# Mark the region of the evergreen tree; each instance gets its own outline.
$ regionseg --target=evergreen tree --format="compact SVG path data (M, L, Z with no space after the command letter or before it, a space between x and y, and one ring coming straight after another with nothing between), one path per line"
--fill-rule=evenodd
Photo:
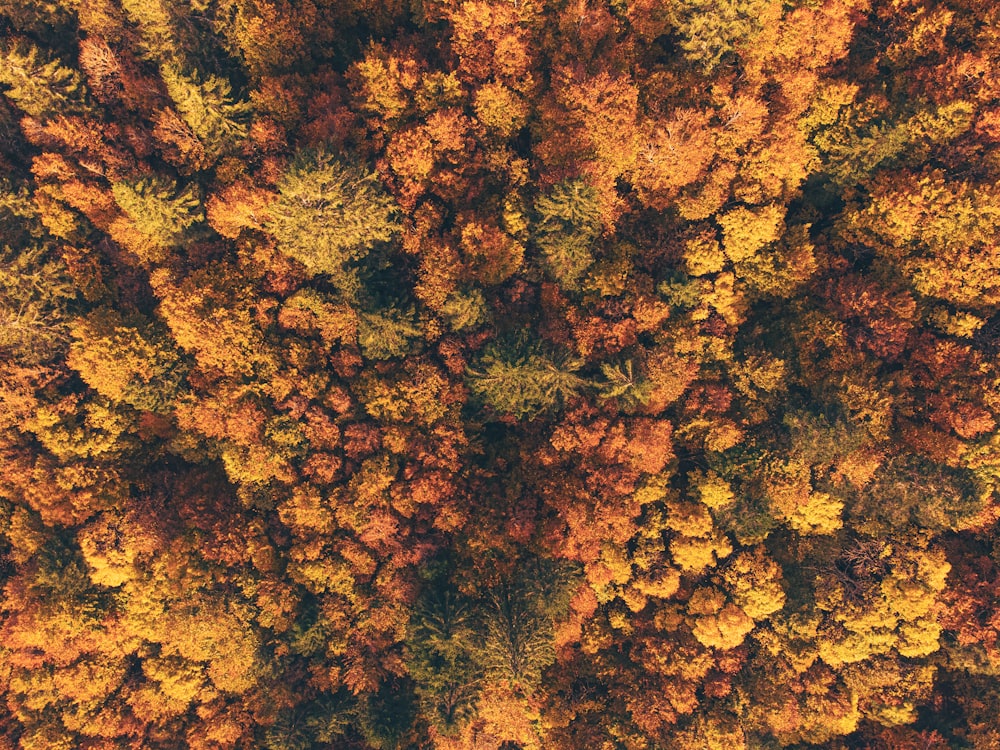
M602 363L601 369L604 380L598 385L599 395L601 399L615 399L624 407L633 409L648 402L654 389L653 383L645 379L636 371L632 359L627 359L622 364Z
M127 320L113 310L99 309L81 320L73 327L73 341L66 362L79 372L84 381L97 392L113 401L124 402L140 410L155 411L169 410L177 395L184 372L179 354L171 344L167 336L139 317Z
M230 82L216 75L199 76L195 74L186 74L175 62L161 66L161 74L168 93L181 117L202 144L209 159L214 160L238 147L248 132L247 121L250 111L248 102L234 101Z
M326 274L337 284L351 286L351 274L344 268L347 263L361 259L377 244L390 241L400 230L394 201L384 191L374 175L360 168L344 164L327 151L302 152L278 185L280 197L270 210L272 218L266 226L283 252L302 263L311 275Z
M300 708L283 711L272 726L264 732L262 746L268 750L309 750L318 746L327 746L341 738L355 717L356 709L342 691L334 695L325 693L310 701Z
M358 324L358 342L365 357L371 359L388 359L405 355L410 347L411 341L421 335L421 330L413 321L412 310L408 315L390 307L390 309L360 314Z
M711 71L719 65L725 55L738 50L739 46L751 43L755 35L761 31L769 4L773 6L772 0L723 0L717 3L710 0L687 0L670 7L672 19L682 39L680 45L687 57L707 71Z
M478 289L473 288L467 291L457 290L448 295L440 310L441 314L447 319L452 330L459 331L470 329L479 325L487 319L489 313L483 295Z
M476 651L476 658L486 674L496 680L502 680L517 690L529 695L540 685L542 671L556 659L553 644L553 624L542 608L542 603L522 581L520 584L501 584L488 592L482 639Z
M13 43L9 42L0 47L0 83L8 87L3 93L20 109L32 117L45 118L82 112L84 108L84 87L78 73L55 60L46 61L45 56L38 48L28 42L22 41Z
M18 250L6 246L0 252L0 352L24 365L32 365L50 360L58 356L68 338L67 308L77 295L61 258L43 247L29 245Z
M202 206L194 183L180 190L174 182L161 177L153 177L140 180L134 183L120 182L113 184L112 190L115 200L141 234L148 238L161 250L180 244L188 229L203 219ZM155 249L150 251L150 260L158 260L163 254Z
M440 729L448 735L456 731L473 715L481 671L473 656L478 644L477 626L471 602L456 591L444 589L439 584L430 588L417 608L408 630L408 671L416 682L416 693L422 706L423 713Z
M535 202L535 210L538 217L534 229L534 241L541 251L546 270L565 289L576 289L580 278L593 261L592 248L601 230L600 209L597 192L580 179L558 183L548 194L540 196Z
M377 750L402 750L413 745L406 744L406 738L417 716L417 705L411 681L398 679L384 681L375 693L368 696L359 712L359 727L367 743Z
M26 191L0 188L0 351L11 361L30 366L51 360L60 355L68 338L67 309L78 293L72 282L63 259L47 242L45 229L40 221L39 212Z
M498 413L513 415L519 419L532 418L578 393L587 381L574 374L582 365L582 361L570 356L548 353L541 344L521 339L507 346L494 342L487 346L476 367L470 369L467 374L472 391Z

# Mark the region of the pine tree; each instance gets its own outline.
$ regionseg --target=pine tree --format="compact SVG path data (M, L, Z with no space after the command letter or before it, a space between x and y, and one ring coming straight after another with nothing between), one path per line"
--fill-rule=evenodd
M24 112L33 117L40 118L79 113L84 109L84 87L78 72L64 66L57 59L46 62L40 50L26 41L0 47L0 84L10 87L3 93Z
M96 391L114 401L127 403L138 409L149 411L169 410L178 392L183 370L178 352L171 346L167 337L139 318L127 320L114 310L100 309L77 322L73 329L74 342L71 346L67 360L68 365L78 371L85 382Z
M46 361L58 355L67 339L66 307L76 294L66 274L64 264L41 248L29 248L16 252L7 247L0 254L0 352L13 356L22 364L34 364Z
M540 196L535 203L535 210L538 215L534 230L535 243L541 251L547 272L565 289L576 289L580 278L593 261L592 248L601 230L600 207L596 191L580 179L558 183L547 195Z
M358 342L365 357L371 359L388 359L405 355L410 347L410 342L421 335L421 329L412 322L412 311L407 314L394 309L388 309L367 313L362 313L359 318L358 327Z
M455 732L473 715L481 672L473 658L477 642L476 625L471 605L467 598L451 590L441 590L438 584L426 594L411 620L407 641L409 673L416 682L416 692L424 712L439 729L447 733Z
M279 249L304 265L310 274L327 274L336 283L349 284L350 274L345 271L345 263L363 258L376 244L390 241L400 230L394 201L384 191L374 175L360 168L344 164L327 151L301 153L278 185L280 196L271 209L272 219L265 225L277 241Z
M513 687L530 695L540 682L542 670L555 660L552 621L543 615L526 590L515 586L503 585L490 592L486 611L483 638L475 656L488 676L505 681Z
M0 360L5 356L18 360L22 365L33 365L51 360L60 353L68 337L67 308L77 295L64 262L45 242L45 232L36 208L27 191L0 190Z
M764 20L774 12L774 0L724 0L717 2L710 0L689 0L671 6L672 19L681 37L680 45L689 59L702 67L706 72L710 72L718 66L726 54L738 51L739 47L750 43L763 27Z
M160 249L148 250L151 260L159 259L162 250L180 243L188 229L203 219L203 210L194 184L181 189L172 181L156 176L133 183L121 182L113 184L112 190L115 200L142 235L148 238Z
M633 409L648 402L654 389L654 384L640 375L636 370L632 359L627 359L622 364L601 363L601 369L604 380L598 386L600 399L614 399L626 409Z
M540 344L521 339L506 347L496 342L487 347L475 368L468 371L470 387L476 395L497 412L512 415L520 419L530 419L575 395L585 384L585 380L574 374L582 365L582 361L569 356L547 353Z
M230 82L215 75L201 76L184 72L175 62L161 66L161 74L168 93L181 117L204 147L206 156L212 161L236 149L246 137L248 130L247 121L250 110L249 102L234 101Z
M359 713L359 727L366 742L377 750L401 750L405 747L412 747L405 742L417 714L417 704L411 681L398 679L384 681L375 693L368 695Z
M184 55L191 55L203 46L192 17L195 3L185 2L178 0L120 0L121 8L128 20L137 27L140 38L136 51L147 59L154 61L171 61L179 59Z
M449 294L441 308L440 312L448 321L453 331L459 331L472 328L482 323L488 316L488 309L483 294L477 289L473 288L465 292L457 290Z

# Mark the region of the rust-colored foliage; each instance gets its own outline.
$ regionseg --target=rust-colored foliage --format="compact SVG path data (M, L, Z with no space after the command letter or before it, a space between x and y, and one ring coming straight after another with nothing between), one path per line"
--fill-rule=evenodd
M1000 748L1000 358L1000 6L983 0L95 0L8 0L0 11L0 750L403 750L746 750L792 746L891 750Z

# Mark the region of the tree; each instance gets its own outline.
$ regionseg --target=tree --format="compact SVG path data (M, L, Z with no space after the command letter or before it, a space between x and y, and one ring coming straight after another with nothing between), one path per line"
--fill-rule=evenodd
M942 300L959 308L979 309L1000 299L1000 285L990 271L997 251L993 238L1000 216L1000 196L995 187L948 179L940 170L926 169L920 172L899 171L875 180L872 185L870 203L846 215L845 240L857 239L871 244L878 255L893 263L921 295Z
M168 93L181 117L201 143L209 160L214 161L224 154L234 150L248 134L246 120L249 113L249 103L233 100L231 84L224 79L213 75L201 77L196 74L187 74L174 62L161 66L161 74Z
M69 279L64 262L53 252L42 247L22 246L18 251L6 246L0 254L0 351L4 351L25 365L39 364L58 356L68 338L68 308L77 295Z
M574 373L582 365L581 361L567 355L550 353L538 342L522 340L509 344L495 342L487 346L475 367L469 369L467 374L472 391L494 410L502 414L509 414L519 419L530 419L574 396L586 382Z
M0 84L10 87L3 93L25 113L36 118L45 118L82 112L85 105L85 89L77 72L62 65L59 60L45 61L45 57L41 50L25 41L11 42L6 39L0 51Z
M78 321L73 329L73 341L67 359L67 364L79 372L84 381L96 391L112 400L127 403L136 408L149 411L169 410L178 392L185 370L178 354L164 334L142 320L125 320L116 311L101 309Z
M358 167L346 165L324 150L300 153L278 185L279 197L270 210L272 217L264 226L274 236L280 250L303 264L311 275L326 274L338 285L350 286L347 263L363 259L377 244L389 242L399 231L397 212L393 201L384 191L374 175Z
M726 0L720 3L710 3L703 0L690 0L671 8L672 19L681 37L681 47L688 59L710 72L716 68L727 54L741 51L742 47L751 45L755 37L764 27L765 23L777 21L780 16L780 6L770 0Z
M388 359L405 355L410 348L412 340L420 335L421 331L413 322L413 313L406 314L394 309L360 313L358 325L358 342L364 355L371 359Z
M131 221L133 226L153 244L147 249L137 245L132 245L144 260L161 260L166 250L181 243L187 230L203 219L203 211L196 185L190 184L181 190L173 181L155 178L140 180L134 183L121 182L113 184L112 190L115 200Z
M500 584L489 591L484 616L484 631L475 651L475 659L490 679L504 681L518 693L529 695L540 685L542 671L556 659L553 644L552 620L541 611L540 604L523 585Z
M200 367L226 373L274 372L274 354L267 345L252 306L255 300L247 279L229 263L219 262L201 268L181 279L174 278L167 269L160 269L150 276L152 284L160 300L159 313L167 324L173 339L181 349L192 352Z
M534 227L534 241L541 251L547 271L564 289L575 290L582 275L594 260L593 248L601 229L600 210L596 191L580 179L557 184L548 194L539 196L535 203L535 211L538 217Z
M416 609L408 630L408 671L416 682L416 693L422 703L422 711L444 734L454 734L473 717L482 672L474 657L477 644L477 633L470 602L458 592L441 590L439 585L428 590Z

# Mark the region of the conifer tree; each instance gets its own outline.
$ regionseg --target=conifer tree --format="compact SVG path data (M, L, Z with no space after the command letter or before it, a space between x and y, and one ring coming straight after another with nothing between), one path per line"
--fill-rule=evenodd
M113 310L101 309L78 321L73 330L74 343L70 347L67 363L79 372L84 381L100 394L113 400L127 403L138 409L149 411L160 411L169 408L176 396L183 373L178 354L164 334L155 332L154 327L139 319L127 320Z
M45 118L68 114L78 113L83 110L85 89L78 73L55 60L46 61L45 56L38 48L26 41L5 43L0 49L0 83L8 88L3 93L19 108L32 117Z
M577 394L587 382L575 374L583 362L570 356L548 353L541 344L522 339L506 346L495 341L486 348L477 365L468 371L470 387L476 395L498 413L512 415L519 419L530 419Z
M66 309L77 294L67 272L65 262L44 242L44 230L39 222L37 213L26 192L0 192L0 351L26 365L33 365L57 357L67 339Z
M555 660L552 624L528 589L523 585L501 585L490 591L485 609L482 641L476 651L476 657L486 674L496 680L503 680L515 689L530 695L540 683L542 670Z
M344 269L347 263L363 258L376 244L390 241L400 230L395 204L382 188L374 175L358 167L346 165L328 151L301 152L278 185L279 197L270 210L272 218L265 226L277 241L280 250L303 264L311 275L326 274L336 283L345 284L351 276Z
M161 74L168 93L181 117L202 144L209 159L213 161L228 152L235 150L248 133L247 121L250 111L248 102L234 101L231 84L223 78L213 75L202 76L184 72L178 64L171 62L161 66Z
M161 177L143 178L135 183L121 182L112 185L112 192L117 203L141 233L163 250L181 243L187 230L203 218L202 206L193 183L180 190L174 182ZM151 259L158 259L159 253L153 250Z
M546 270L565 289L571 290L576 288L580 278L593 261L592 248L601 230L600 207L596 191L581 180L572 180L557 184L551 191L535 200L535 208L538 218L534 230L535 243L541 251Z
M629 359L620 364L602 363L601 369L604 380L598 385L600 399L614 399L625 408L635 408L648 402L654 389L654 384L640 375L636 370L632 360Z
M774 13L775 5L772 0L723 0L717 3L706 0L688 0L671 7L672 19L682 38L681 47L688 58L708 71L715 69L726 54L736 51L740 45L747 45L761 29L768 16Z
M439 583L427 593L411 621L407 639L409 672L416 682L416 693L422 705L423 712L446 734L455 733L473 714L481 671L473 657L477 643L476 624L470 602L456 591L442 590Z
M15 253L7 247L0 255L0 350L16 357L22 364L32 364L44 361L58 355L67 337L66 306L76 295L65 274L65 266L43 250L35 248Z
M406 314L394 309L388 309L367 313L362 313L359 318L358 327L358 342L364 355L371 359L387 359L403 356L408 350L413 339L419 337L421 332L412 320L412 311Z

